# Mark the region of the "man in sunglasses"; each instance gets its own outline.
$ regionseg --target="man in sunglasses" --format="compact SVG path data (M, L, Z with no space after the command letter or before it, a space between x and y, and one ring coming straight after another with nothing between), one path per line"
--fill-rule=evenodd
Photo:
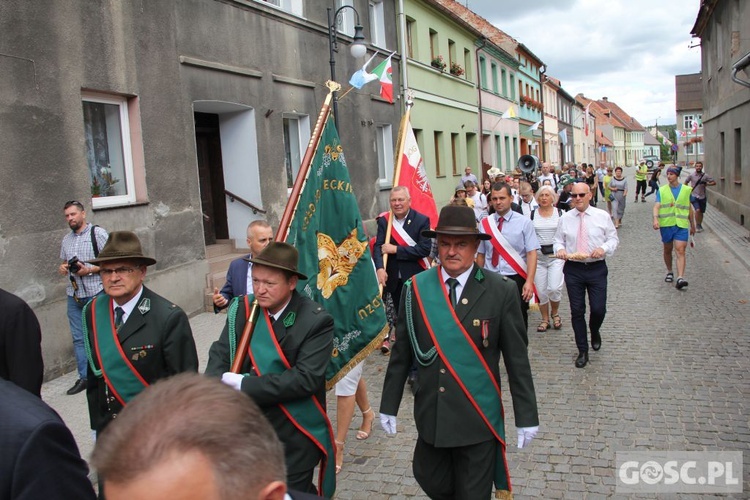
M106 244L97 258L90 262L98 266L105 294L96 297L84 307L84 321L86 349L89 364L87 391L91 428L98 433L115 417L129 401L155 381L182 372L198 372L198 359L195 343L187 316L181 308L143 286L147 266L155 264L155 259L144 256L139 238L131 231L118 231L110 234Z
M73 386L67 391L67 395L74 395L86 389L87 371L87 364L83 338L81 312L84 305L102 291L102 283L98 273L98 267L91 262L106 242L108 235L107 231L86 221L86 212L83 205L77 201L69 201L64 206L64 216L71 231L63 238L60 255L62 262L58 268L58 273L63 276L67 276L68 282L66 290L67 298L67 312L73 343L77 366L78 378Z
M588 344L585 297L588 292L590 311L588 326L591 334L591 346L594 351L598 351L601 346L600 329L605 318L608 269L604 259L613 254L619 243L617 232L609 215L606 211L590 206L592 195L589 185L584 182L575 182L570 193L573 209L563 215L560 219L554 239L553 248L557 257L566 260L563 268L565 282L571 310L571 320L579 353L575 363L575 367L582 368L588 363Z

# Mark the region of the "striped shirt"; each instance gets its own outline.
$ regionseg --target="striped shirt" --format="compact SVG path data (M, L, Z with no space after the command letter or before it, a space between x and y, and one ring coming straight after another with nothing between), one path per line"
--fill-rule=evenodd
M92 224L87 223L86 227L79 234L71 230L63 239L61 249L60 258L67 263L72 257L76 256L82 264L86 263L95 258L91 238ZM85 297L92 297L101 291L103 287L100 276L96 274L81 277L75 276L79 289L76 296L80 298ZM96 239L98 246L100 252L106 243L108 236L108 232L99 226L95 231ZM67 296L74 296L74 290L69 280L66 289Z
M552 215L548 217L542 216L537 208L534 215L533 223L540 245L548 245L553 244L555 234L558 224L560 216L557 208L553 206Z

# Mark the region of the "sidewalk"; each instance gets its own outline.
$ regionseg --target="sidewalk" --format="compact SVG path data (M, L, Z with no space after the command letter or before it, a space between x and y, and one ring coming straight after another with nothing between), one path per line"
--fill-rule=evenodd
M508 391L504 393L508 465L516 498L617 498L616 456L620 451L744 451L750 449L750 422L747 408L750 391L747 377L750 355L750 284L747 279L750 260L746 231L710 208L704 221L705 232L696 235L696 247L688 252L688 288L681 291L663 281L664 266L658 232L651 227L652 203L633 203L630 198L619 234L621 242L616 254L607 261L609 272L608 309L602 332L602 349L590 354L590 364L579 370L572 365L577 354L570 324L570 312L565 293L561 306L563 329L539 334L534 331L540 317L535 313L530 314L529 351L540 414L540 433L528 448L517 450L512 400ZM412 476L411 459L416 439L411 393L406 389L398 416L398 435L388 438L376 422L371 437L363 442L353 438L362 418L357 409L346 441L344 468L337 478L337 498L361 500L426 498ZM74 372L44 384L42 397L59 412L73 432L85 458L93 449L84 394L65 396L65 391L75 382ZM203 370L209 346L220 333L226 316L203 313L191 319ZM364 373L372 408L377 412L388 358L376 352L366 360ZM327 394L330 419L335 422L335 395ZM750 486L750 468L745 464L742 481ZM503 387L507 387L506 371L502 368ZM734 246L732 253L723 245Z

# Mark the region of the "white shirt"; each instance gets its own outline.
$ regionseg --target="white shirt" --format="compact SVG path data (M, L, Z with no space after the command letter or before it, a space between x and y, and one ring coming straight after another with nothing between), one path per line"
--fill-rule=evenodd
M122 324L126 324L125 323L132 312L135 308L139 301L143 291L143 286L141 285L140 289L134 297L129 301L121 306L119 305L113 300L112 304L113 308L113 312L116 307L121 307L123 310Z
M590 252L597 248L602 248L607 256L612 256L619 243L619 239L613 223L608 213L603 210L590 206L585 210L586 226ZM574 209L565 213L560 219L554 239L553 249L555 253L562 249L569 253L577 253L577 237L581 220L578 209ZM604 259L586 259L586 263Z
M456 302L460 299L463 289L465 286L473 269L473 265L460 275L455 278L458 280L458 284L456 287ZM450 289L446 281L447 279L451 277L445 270L442 266L440 268L441 278L450 298Z
M271 314L269 311L269 315L271 318L272 322L273 322L277 321L279 317L283 314L289 304L291 300L291 295L290 298L276 314Z

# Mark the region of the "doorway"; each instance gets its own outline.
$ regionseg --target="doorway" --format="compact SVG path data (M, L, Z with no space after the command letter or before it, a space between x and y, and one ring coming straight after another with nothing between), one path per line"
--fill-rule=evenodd
M204 240L206 245L216 244L217 239L229 239L229 233L228 228L223 166L221 150L221 138L219 122L218 114L194 112L196 147L203 222Z

